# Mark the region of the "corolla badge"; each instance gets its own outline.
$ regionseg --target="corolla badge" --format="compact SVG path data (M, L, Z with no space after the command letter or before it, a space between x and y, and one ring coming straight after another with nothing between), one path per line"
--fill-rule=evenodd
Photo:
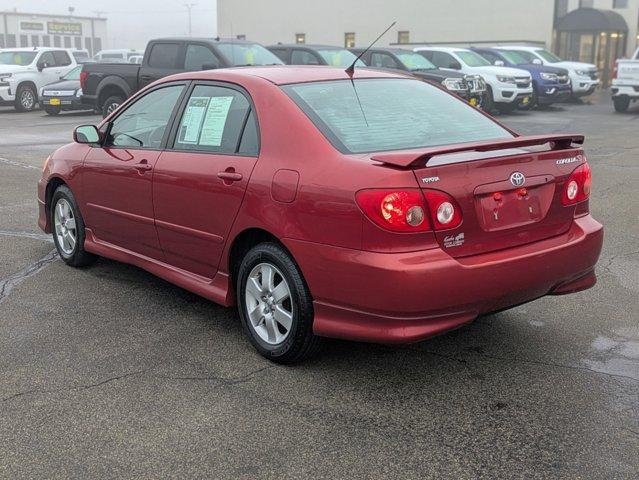
M523 173L519 172L515 172L511 174L510 178L510 182L511 182L513 186L518 187L524 185L526 179Z

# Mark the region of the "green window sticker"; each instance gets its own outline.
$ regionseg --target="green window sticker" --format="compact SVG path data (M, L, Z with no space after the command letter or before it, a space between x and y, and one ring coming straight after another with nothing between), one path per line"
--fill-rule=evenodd
M231 105L234 98L233 96L226 96L222 97L214 97L210 98L202 126L199 141L199 145L219 147L222 142L222 138Z

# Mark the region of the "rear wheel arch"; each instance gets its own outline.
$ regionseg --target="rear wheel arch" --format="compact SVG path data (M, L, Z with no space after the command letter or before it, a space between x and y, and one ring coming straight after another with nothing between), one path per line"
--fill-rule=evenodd
M119 85L115 84L110 84L103 87L99 89L97 107L100 109L102 109L106 100L110 97L115 96L122 97L123 101L128 98L128 94L126 90Z

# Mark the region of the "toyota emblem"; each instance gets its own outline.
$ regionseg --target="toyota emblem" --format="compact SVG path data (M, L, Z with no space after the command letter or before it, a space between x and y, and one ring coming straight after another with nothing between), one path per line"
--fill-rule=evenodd
M514 187L520 187L524 185L526 179L523 173L519 172L513 172L510 177L510 181Z

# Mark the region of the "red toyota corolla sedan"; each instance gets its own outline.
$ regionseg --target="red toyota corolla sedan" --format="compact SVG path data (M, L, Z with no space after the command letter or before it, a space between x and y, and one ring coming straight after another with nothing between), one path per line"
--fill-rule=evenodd
M137 94L98 126L80 126L74 132L75 142L59 149L47 160L39 186L40 228L52 234L61 258L71 266L87 266L99 255L132 264L225 306L237 305L247 336L261 355L281 363L298 362L318 350L322 336L392 344L419 341L473 321L479 315L501 310L550 294L565 294L590 288L596 281L594 270L602 245L603 227L589 215L591 173L578 135L520 136L439 87L395 73L357 69L352 79L344 70L327 67L264 67L195 72L165 78Z

